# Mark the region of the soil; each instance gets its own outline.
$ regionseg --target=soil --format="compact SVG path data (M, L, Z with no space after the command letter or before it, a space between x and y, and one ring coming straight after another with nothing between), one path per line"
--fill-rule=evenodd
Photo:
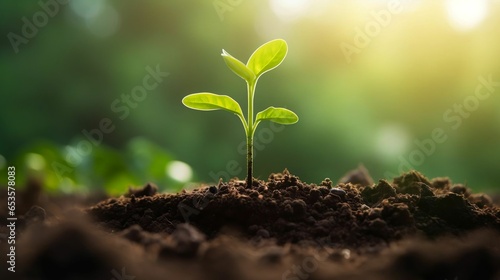
M286 171L270 175L266 181L254 180L252 188L246 188L246 182L238 179L175 194L161 194L153 183L129 192L120 197L106 198L101 195L86 198L72 197L55 198L45 196L36 182L31 182L25 192L18 194L17 213L26 213L19 217L16 230L16 273L9 272L2 266L1 279L241 279L450 279L500 279L500 209L498 203L485 194L474 194L464 185L454 184L447 178L428 179L416 171L403 174L391 182L384 180L374 183L366 170L361 167L345 175L337 184L326 178L319 184L308 184ZM8 229L3 226L0 230L0 263L6 263ZM2 207L0 218L6 220L7 214ZM0 202L7 203L3 192Z

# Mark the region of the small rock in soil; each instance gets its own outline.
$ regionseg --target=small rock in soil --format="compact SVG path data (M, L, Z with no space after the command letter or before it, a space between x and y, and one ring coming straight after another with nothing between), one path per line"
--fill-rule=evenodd
M343 189L336 187L334 189L333 187L330 191L331 194L339 196L341 199L345 199L346 195L346 193Z
M216 194L217 192L218 191L216 186L211 186L210 185L209 190L212 194Z

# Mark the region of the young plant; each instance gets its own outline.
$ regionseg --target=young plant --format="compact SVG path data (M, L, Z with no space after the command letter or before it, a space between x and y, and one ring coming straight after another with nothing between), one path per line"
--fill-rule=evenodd
M255 131L258 125L261 121L268 120L277 123L287 125L298 122L298 116L293 112L284 108L269 107L261 112L257 113L254 121L254 97L256 84L261 75L277 67L284 59L287 53L288 49L286 42L281 39L276 39L268 42L257 48L251 56L246 64L243 63L222 49L222 56L227 66L237 75L247 82L248 103L247 118L244 116L240 106L235 100L228 96L205 92L190 94L183 98L182 103L187 107L192 109L204 111L223 110L233 113L238 116L242 123L246 133L247 151L247 187L251 187L253 180L253 140Z

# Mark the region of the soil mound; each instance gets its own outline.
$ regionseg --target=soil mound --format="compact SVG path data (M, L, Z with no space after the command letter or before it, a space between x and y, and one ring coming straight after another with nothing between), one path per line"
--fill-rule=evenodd
M172 233L180 224L188 223L196 228L210 239L216 237L220 232L230 231L235 232L251 240L274 239L280 244L323 240L333 246L354 248L386 244L404 237L420 235L434 237L445 234L460 234L477 228L488 228L500 230L500 211L486 195L471 194L470 190L461 185L453 185L446 177L429 180L419 173L412 171L394 179L392 183L382 180L371 186L364 186L347 182L333 186L332 180L326 179L319 185L303 183L295 176L286 171L278 174L271 174L267 181L254 181L252 188L246 188L244 181L234 180L214 186L209 186L177 194L157 194L156 192L134 191L143 194L137 198L134 194L106 200L92 207L88 211L103 227L113 230L123 230L138 224L143 230L154 233ZM149 184L144 188L151 189Z
M382 179L375 184L365 168L360 168L344 176L336 185L328 178L318 184L308 184L286 171L270 175L266 181L255 180L250 188L238 179L175 194L160 194L156 186L150 183L139 189L132 189L122 196L93 202L99 196L83 199L76 197L50 198L42 193L41 188L30 188L19 192L19 211L16 247L17 268L14 274L5 270L0 271L0 279L210 279L274 279L293 280L312 279L316 280L339 279L434 279L438 280L500 279L500 208L486 195L473 193L463 185L453 183L447 178L428 179L416 171L406 173L390 182ZM8 253L7 237L10 231L5 227L0 227L0 250ZM7 263L6 254L0 254L0 262ZM6 218L6 209L0 211L0 217ZM0 196L0 202L7 198Z

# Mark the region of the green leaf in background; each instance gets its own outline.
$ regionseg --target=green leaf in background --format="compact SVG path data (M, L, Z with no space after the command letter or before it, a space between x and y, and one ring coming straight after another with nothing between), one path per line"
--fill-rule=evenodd
M233 113L242 117L243 116L241 108L237 102L229 96L223 95L219 95L211 93L204 92L202 93L196 93L188 95L182 99L182 103L187 107L192 109L204 111L221 110L225 110Z
M280 65L286 56L288 49L287 44L284 40L280 39L276 39L268 42L259 47L251 56L248 61L247 67L251 69L257 78L264 73L273 69Z
M173 191L179 191L184 187L186 182L177 180L174 174L170 174L169 166L178 161L167 151L160 146L142 137L136 137L129 141L126 148L127 158L131 171L139 177L141 184L144 184L150 182L157 184L160 190ZM184 163L190 171L191 173L191 167ZM190 181L191 177L188 178Z
M249 69L246 65L237 59L232 56L223 49L222 52L221 56L222 56L227 66L236 74L242 78L246 81L249 82L253 81L256 77L253 71Z
M10 165L16 166L16 184L20 189L26 186L28 180L35 179L41 183L45 191L50 193L63 192L68 193L76 191L82 191L82 187L76 184L76 176L77 172L74 166L68 163L65 159L63 148L58 146L51 142L43 140L39 140L23 149Z
M133 182L130 175L126 173L119 173L114 176L107 178L105 188L107 194L113 196L118 196L127 193L129 187L133 185ZM146 184L144 183L139 183L142 184Z
M104 188L107 193L117 195L121 189L121 194L125 193L128 187L129 186L135 184L144 184L137 177L133 176L130 171L128 162L125 160L125 156L117 150L103 144L93 145L91 153L87 156L83 158L82 162L76 166L78 183L83 183L90 189L94 191ZM121 180L117 180L116 178L121 178Z
M146 139L138 137L129 141L125 154L102 143L97 145L93 144L84 154L78 147L86 140L78 136L70 145L59 146L49 141L41 140L23 149L20 154L11 161L6 161L0 166L0 170L5 169L8 164L16 167L16 184L20 190L25 188L29 182L39 182L45 191L49 193L84 193L105 191L108 195L118 195L126 193L131 186L136 187L144 186L147 182L153 182L163 191L180 191L185 185L187 180L191 180L192 172L191 167L185 163L176 160L166 150ZM6 185L6 180L0 179L0 185ZM0 161L4 160L0 154Z
M276 123L287 125L296 123L299 120L297 115L293 112L290 110L283 108L276 108L271 106L264 110L256 114L256 123L257 123L263 120L269 120Z
M166 174L165 171L165 166L175 159L161 147L142 137L136 137L129 141L127 145L127 159L132 167L131 169L140 175L140 179L145 183L148 181L154 180L158 183L165 183Z

